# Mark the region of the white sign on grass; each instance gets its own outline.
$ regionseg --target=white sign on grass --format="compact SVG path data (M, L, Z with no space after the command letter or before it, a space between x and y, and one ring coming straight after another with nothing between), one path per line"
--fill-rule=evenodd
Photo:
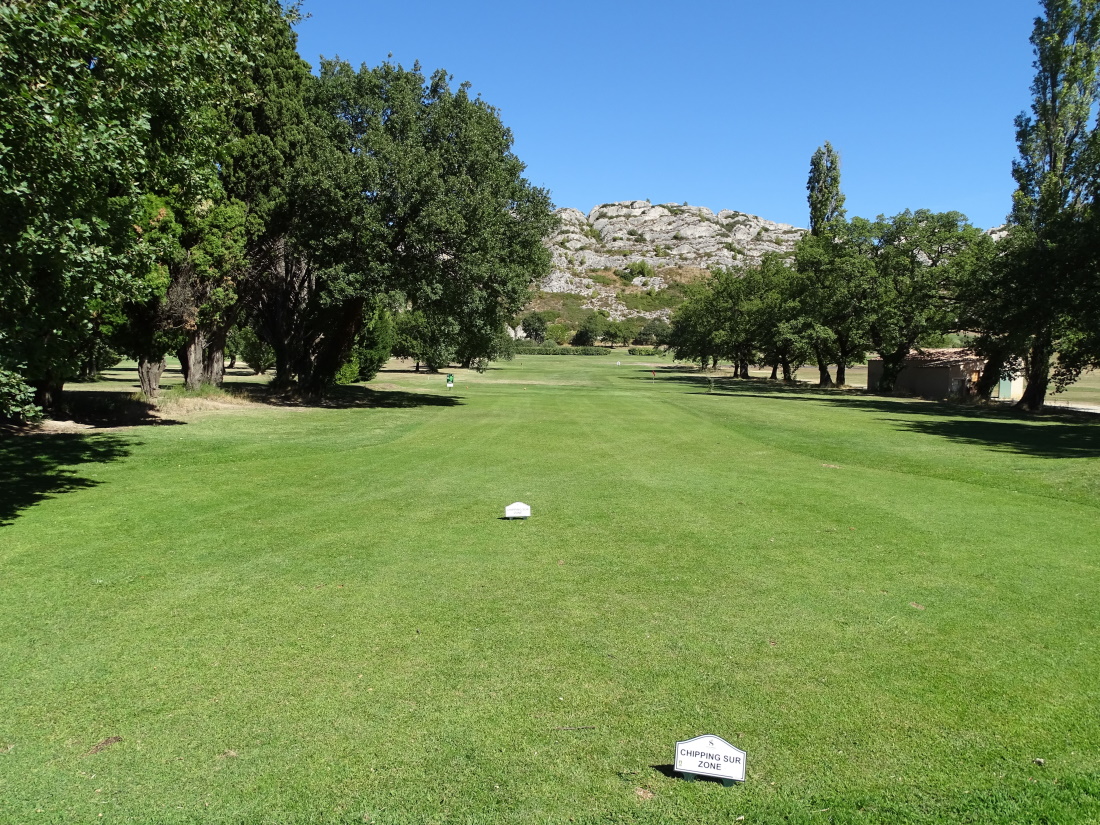
M505 518L510 519L525 519L530 517L531 513L531 509L529 505L521 502L516 502L505 507Z
M720 737L707 734L676 743L675 762L675 770L686 775L701 775L717 777L724 780L744 782L746 773L746 753L732 745Z

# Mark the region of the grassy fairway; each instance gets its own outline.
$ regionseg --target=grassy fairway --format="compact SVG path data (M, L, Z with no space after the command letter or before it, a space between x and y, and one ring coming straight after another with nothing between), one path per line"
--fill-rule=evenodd
M330 410L255 405L178 415L181 425L0 440L0 822L424 823L667 822L1095 822L1100 820L1100 593L1097 586L1100 428L1082 418L1025 419L917 402L783 390L763 382L718 381L608 358L525 357L481 375L461 373L449 394L441 378L389 371ZM748 753L748 782L735 788L683 781L669 772L674 741L706 732L723 736ZM528 522L502 522L503 507L518 499L534 507Z

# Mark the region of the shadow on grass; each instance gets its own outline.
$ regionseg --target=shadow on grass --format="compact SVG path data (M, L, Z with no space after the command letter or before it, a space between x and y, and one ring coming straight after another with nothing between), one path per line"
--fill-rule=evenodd
M659 375L663 380L681 383L694 387L698 393L719 396L814 402L840 407L889 414L884 419L900 429L996 450L1047 458L1090 458L1100 456L1100 416L1093 413L1050 408L1038 415L1021 412L1010 406L969 405L957 403L874 396L861 389L823 389L807 384L787 384L766 379L740 379L692 374Z
M323 399L309 400L293 394L273 389L267 384L223 384L224 391L257 403L286 407L302 407L332 409L353 409L358 408L381 409L410 409L422 407L454 407L462 404L461 397L395 390L379 390L356 385L341 386L331 389Z
M99 428L145 426L179 425L183 422L157 417L155 406L128 393L111 390L81 390L74 392L67 392L63 395L60 413L53 417L60 419L66 419Z
M88 463L102 463L118 460L129 455L132 442L112 434L89 435L69 433L16 435L0 434L0 527L10 525L21 511L43 500L68 492L96 486L99 482L79 477L72 467Z
M649 765L650 768L668 778L684 781L707 782L711 782L719 784L723 784L722 778L703 775L694 775L694 778L689 780L685 775L677 772L672 764L661 764L659 765Z

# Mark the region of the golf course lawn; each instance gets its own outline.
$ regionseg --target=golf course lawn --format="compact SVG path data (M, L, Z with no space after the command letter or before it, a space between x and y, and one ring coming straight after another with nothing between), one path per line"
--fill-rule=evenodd
M1014 413L718 378L629 358L528 356L477 373L458 370L456 386L394 364L367 387L351 387L320 409L252 402L164 405L169 424L0 438L0 823L846 823L1096 823L1100 818L1100 424L1084 414L1023 418ZM747 753L747 782L733 786L684 779L670 769L676 740L715 733ZM136 374L122 368L84 391L133 390ZM533 507L527 522L499 518L514 500Z

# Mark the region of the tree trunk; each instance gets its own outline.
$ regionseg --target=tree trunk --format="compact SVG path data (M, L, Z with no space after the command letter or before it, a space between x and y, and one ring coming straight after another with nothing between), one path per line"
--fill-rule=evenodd
M747 360L743 359L739 362L739 377L743 379L750 379L749 368L749 364Z
M836 386L844 386L846 382L846 366L843 359L837 364L836 371Z
M224 378L224 352L221 348L214 345L209 345L203 349L202 358L202 382L215 386L221 386Z
M47 413L55 412L60 404L64 381L55 375L49 377L29 382L34 389L34 404L40 407Z
M906 360L911 350L911 345L901 345L894 351L887 353L879 352L883 362L883 370L876 389L877 394L886 395L893 392L898 377L904 368Z
M818 386L822 388L835 386L828 368L828 363L823 357L819 356L817 359L817 363L819 371L819 382Z
M793 382L793 376L789 359L785 356L781 359L781 363L783 374L783 381L789 383Z
M1001 372L1007 360L1005 352L1001 350L996 350L990 355L975 387L975 392L978 400L987 402L991 400L993 390L999 383Z
M204 351L203 358L203 382L216 386L222 386L224 379L225 364L223 350L219 348L208 348Z
M189 390L197 390L203 382L204 375L203 366L204 335L201 330L193 330L188 333L188 338L186 342L177 352L184 378L185 387Z
M1049 386L1050 374L1050 342L1048 336L1042 335L1034 339L1028 353L1025 375L1026 384L1024 392L1016 407L1020 409L1036 412L1042 409Z
M779 362L777 361L772 364L772 370L768 380L777 380L778 378Z
M164 357L154 360L143 356L138 359L138 375L142 393L147 399L155 399L159 392L160 380L166 365Z

